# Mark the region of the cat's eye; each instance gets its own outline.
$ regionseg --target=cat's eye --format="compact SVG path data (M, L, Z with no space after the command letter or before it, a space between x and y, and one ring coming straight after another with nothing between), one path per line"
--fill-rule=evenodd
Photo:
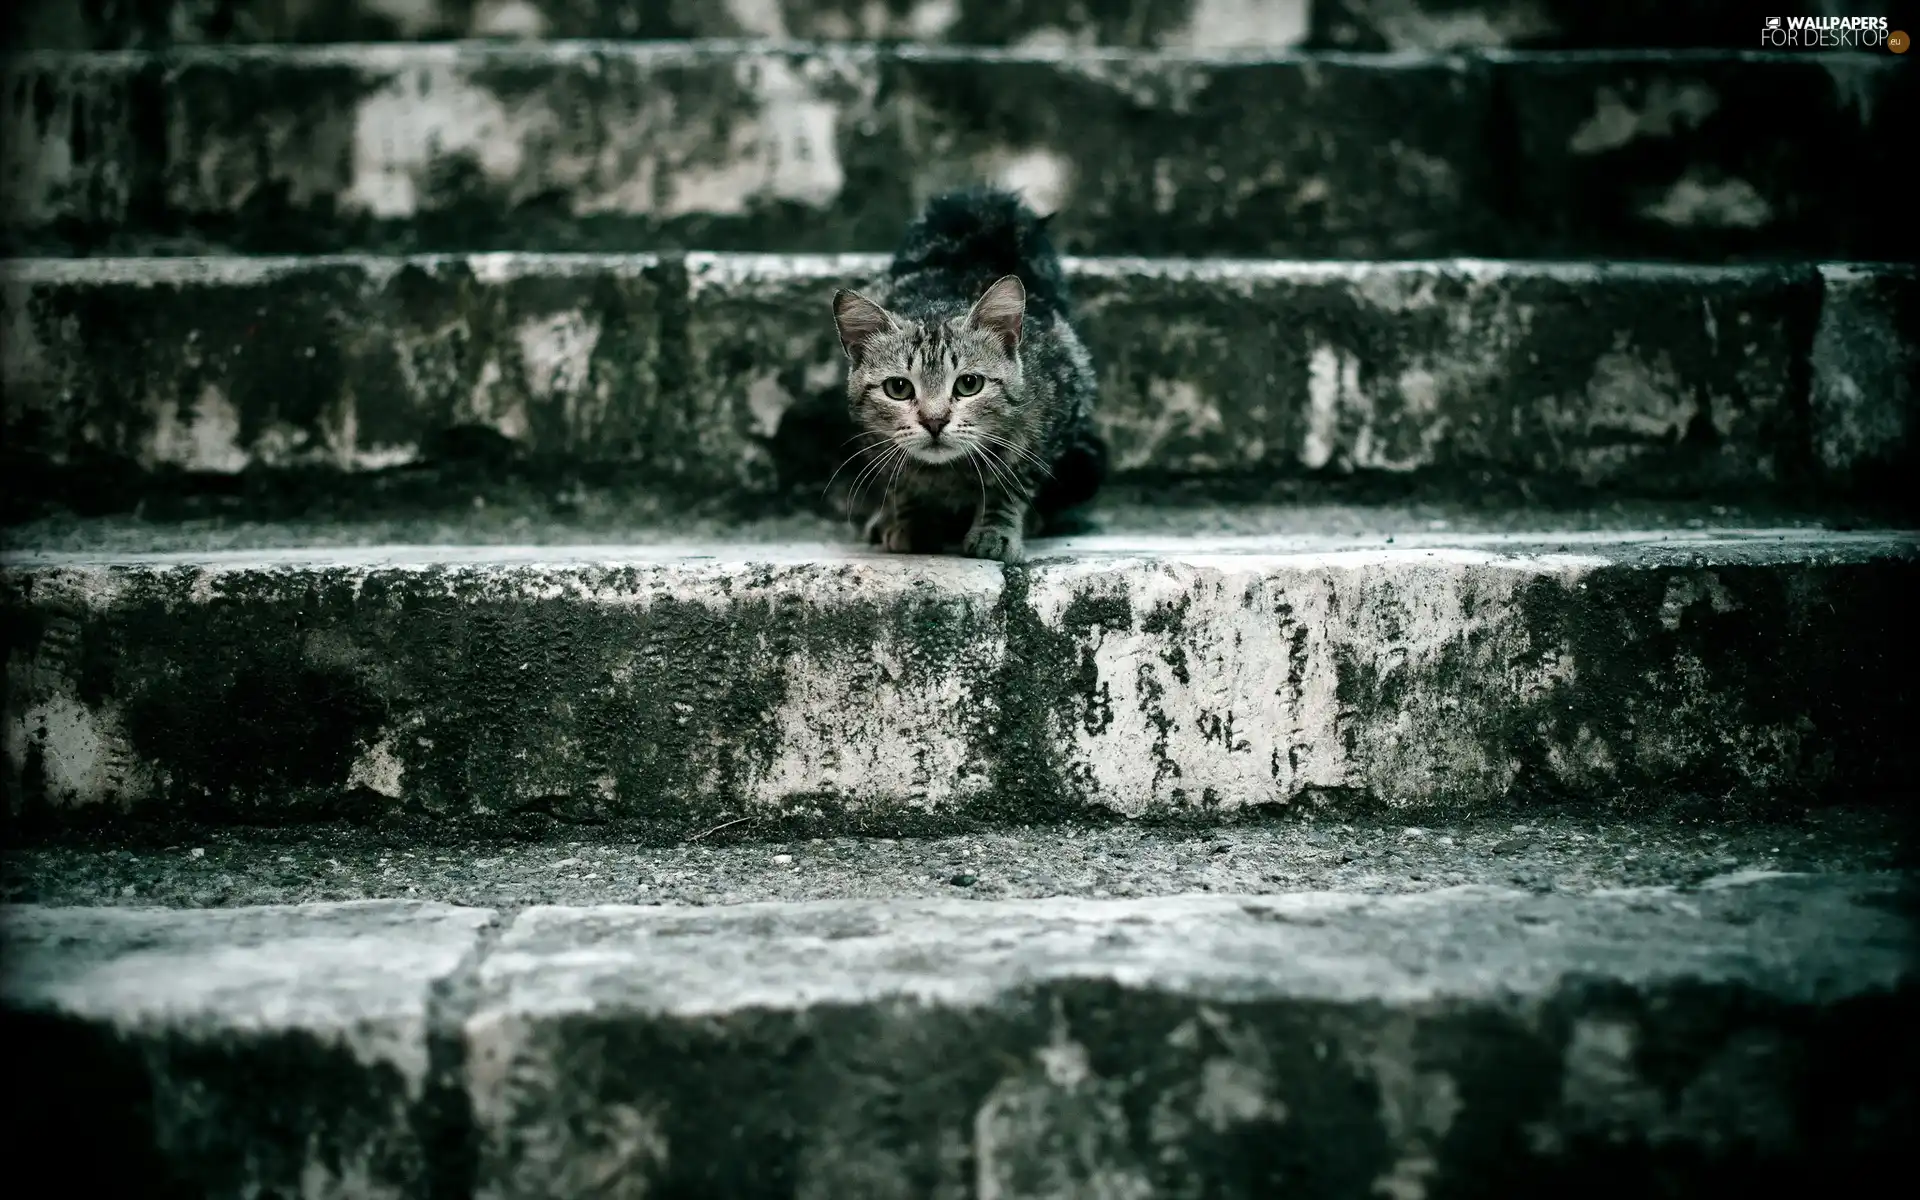
M970 396L979 393L984 385L983 377L974 373L964 373L957 377L954 384L954 393L959 396Z
M903 401L911 399L914 394L914 388L912 382L905 377L896 376L885 379L882 385L884 393L890 398L897 401Z

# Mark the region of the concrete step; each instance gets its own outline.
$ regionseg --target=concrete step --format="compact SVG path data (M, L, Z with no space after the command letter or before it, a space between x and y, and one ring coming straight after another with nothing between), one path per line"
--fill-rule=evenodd
M182 1194L889 1196L1403 1195L1694 1194L1731 1187L1767 1196L1860 1190L1904 1160L1916 1106L1912 924L1901 908L1903 876L1720 877L1695 889L1631 888L1577 895L1470 887L1396 898L1334 893L1096 901L834 901L685 911L655 907L533 908L515 912L391 902L207 911L11 908L2 912L4 1025L15 1050L10 1156L119 1195L171 1185Z
M1854 26L1843 41L1837 29L1818 35L1800 24L1808 18L1890 18L1894 6L1882 0L1789 0L1766 11L1780 13L1781 29L1768 31L1753 6L1725 0L1616 0L1602 5L1575 0L1307 0L1311 15L1310 45L1326 48L1362 50L1426 50L1471 47L1557 48L1563 49L1677 47L1724 49L1886 49L1885 34L1902 27L1900 20L1873 28Z
M1905 213L1893 188L1902 124L1914 110L1915 75L1893 54L1753 54L1745 31L1736 52L1439 55L1204 55L684 43L203 48L164 53L26 55L0 68L0 128L6 129L0 217L15 248L101 252L546 249L885 250L929 193L987 179L1023 190L1040 208L1061 210L1054 230L1073 253L1394 257L1460 254L1554 256L1613 254L1707 260L1744 256L1876 257Z
M1100 46L1163 49L1321 48L1418 50L1510 46L1567 48L1689 46L1735 49L1760 48L1760 22L1736 0L1632 0L1599 6L1578 0L1102 0L897 0L788 0L709 3L636 0L337 0L326 4L289 4L284 0L162 0L158 3L83 5L67 0L19 0L12 15L15 44L45 49L89 50L205 43L382 41L457 38L770 38L884 40L1035 47ZM1782 0L1769 10L1788 16L1836 15L1835 4L1818 0ZM1850 0L1837 15L1886 15L1887 6L1873 0Z
M1644 813L1599 818L1543 809L1407 825L1306 808L1281 821L1245 811L1220 813L1213 824L1061 823L946 836L907 838L852 836L783 838L778 818L733 822L675 843L643 844L592 826L528 820L513 840L482 839L430 822L278 828L205 825L146 831L77 831L61 838L11 842L0 854L0 903L63 906L229 907L371 900L416 900L504 910L534 905L650 904L673 907L840 900L1147 898L1209 893L1253 896L1316 892L1399 896L1474 885L1588 896L1629 888L1696 888L1713 878L1899 871L1915 865L1914 824L1907 809L1867 794L1843 804L1765 817Z
M1483 534L1404 529L1383 537L1092 536L1036 542L1024 567L793 544L322 549L168 554L11 553L2 561L10 642L5 783L10 826L84 828L158 822L418 819L481 836L510 836L532 819L601 823L660 841L751 818L798 835L1004 827L1076 817L1193 819L1319 806L1420 818L1525 804L1617 809L1774 807L1843 794L1907 794L1920 777L1913 744L1915 662L1905 625L1920 564L1920 534L1793 529Z
M723 505L663 504L654 493L566 485L552 493L546 479L428 479L424 495L393 498L377 487L358 495L345 483L390 483L408 472L362 476L320 476L311 487L265 487L261 494L189 493L172 506L150 503L145 511L93 517L61 512L0 526L0 552L26 556L58 554L100 557L346 549L375 550L398 546L477 552L489 547L562 549L726 544L735 547L858 546L862 530L844 514L796 506L743 515ZM1436 535L1544 543L1571 533L1586 541L1610 533L1631 541L1670 536L1695 539L1716 530L1769 529L1799 537L1920 526L1920 516L1869 507L1704 504L1694 501L1607 498L1599 504L1566 505L1523 493L1446 498L1427 490L1389 500L1341 498L1329 487L1278 488L1263 500L1224 498L1174 485L1106 488L1093 502L1064 516L1048 539L1095 535L1164 541L1190 536L1316 546L1385 544L1385 538Z
M0 416L11 473L38 494L101 493L102 479L310 468L363 471L486 455L538 462L625 464L629 479L672 495L818 495L846 443L844 369L826 298L881 271L884 258L692 254L684 257L487 255L419 258L35 260L0 265ZM1751 497L1900 491L1920 456L1914 392L1920 342L1920 272L1894 265L1720 267L1461 261L1368 264L1105 259L1071 262L1080 327L1101 375L1099 414L1119 483L1183 478L1219 488L1358 475L1485 489L1498 477L1634 493Z

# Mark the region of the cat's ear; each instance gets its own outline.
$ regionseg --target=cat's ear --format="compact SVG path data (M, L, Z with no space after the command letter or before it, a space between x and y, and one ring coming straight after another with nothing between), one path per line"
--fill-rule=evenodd
M991 332L998 336L1004 348L1010 352L1018 346L1022 331L1026 293L1018 276L1006 275L991 285L973 307L967 318L968 327Z
M894 320L886 310L857 293L843 289L836 292L834 299L834 315L843 350L851 361L860 363L868 343L879 333L896 327Z

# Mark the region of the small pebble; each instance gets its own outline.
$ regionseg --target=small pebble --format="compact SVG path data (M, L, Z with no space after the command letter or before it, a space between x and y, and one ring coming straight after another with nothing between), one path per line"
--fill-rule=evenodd
M197 847L190 850L190 857L197 859L204 858L205 854L204 848Z
M777 854L772 857L771 861L774 865L781 866L790 865L793 861L792 855L787 854Z
M971 887L978 881L975 875L963 873L952 876L948 882L952 885L958 887Z

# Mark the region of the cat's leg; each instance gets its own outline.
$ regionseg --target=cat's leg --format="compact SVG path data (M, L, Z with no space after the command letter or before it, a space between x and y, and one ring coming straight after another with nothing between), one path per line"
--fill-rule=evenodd
M914 546L914 505L904 497L894 496L888 498L876 511L867 526L867 540L889 552L912 553Z
M1030 498L1023 494L1015 494L997 490L990 492L978 511L963 543L963 553L970 557L992 559L1007 563L1018 563L1024 555L1024 532L1030 508Z

